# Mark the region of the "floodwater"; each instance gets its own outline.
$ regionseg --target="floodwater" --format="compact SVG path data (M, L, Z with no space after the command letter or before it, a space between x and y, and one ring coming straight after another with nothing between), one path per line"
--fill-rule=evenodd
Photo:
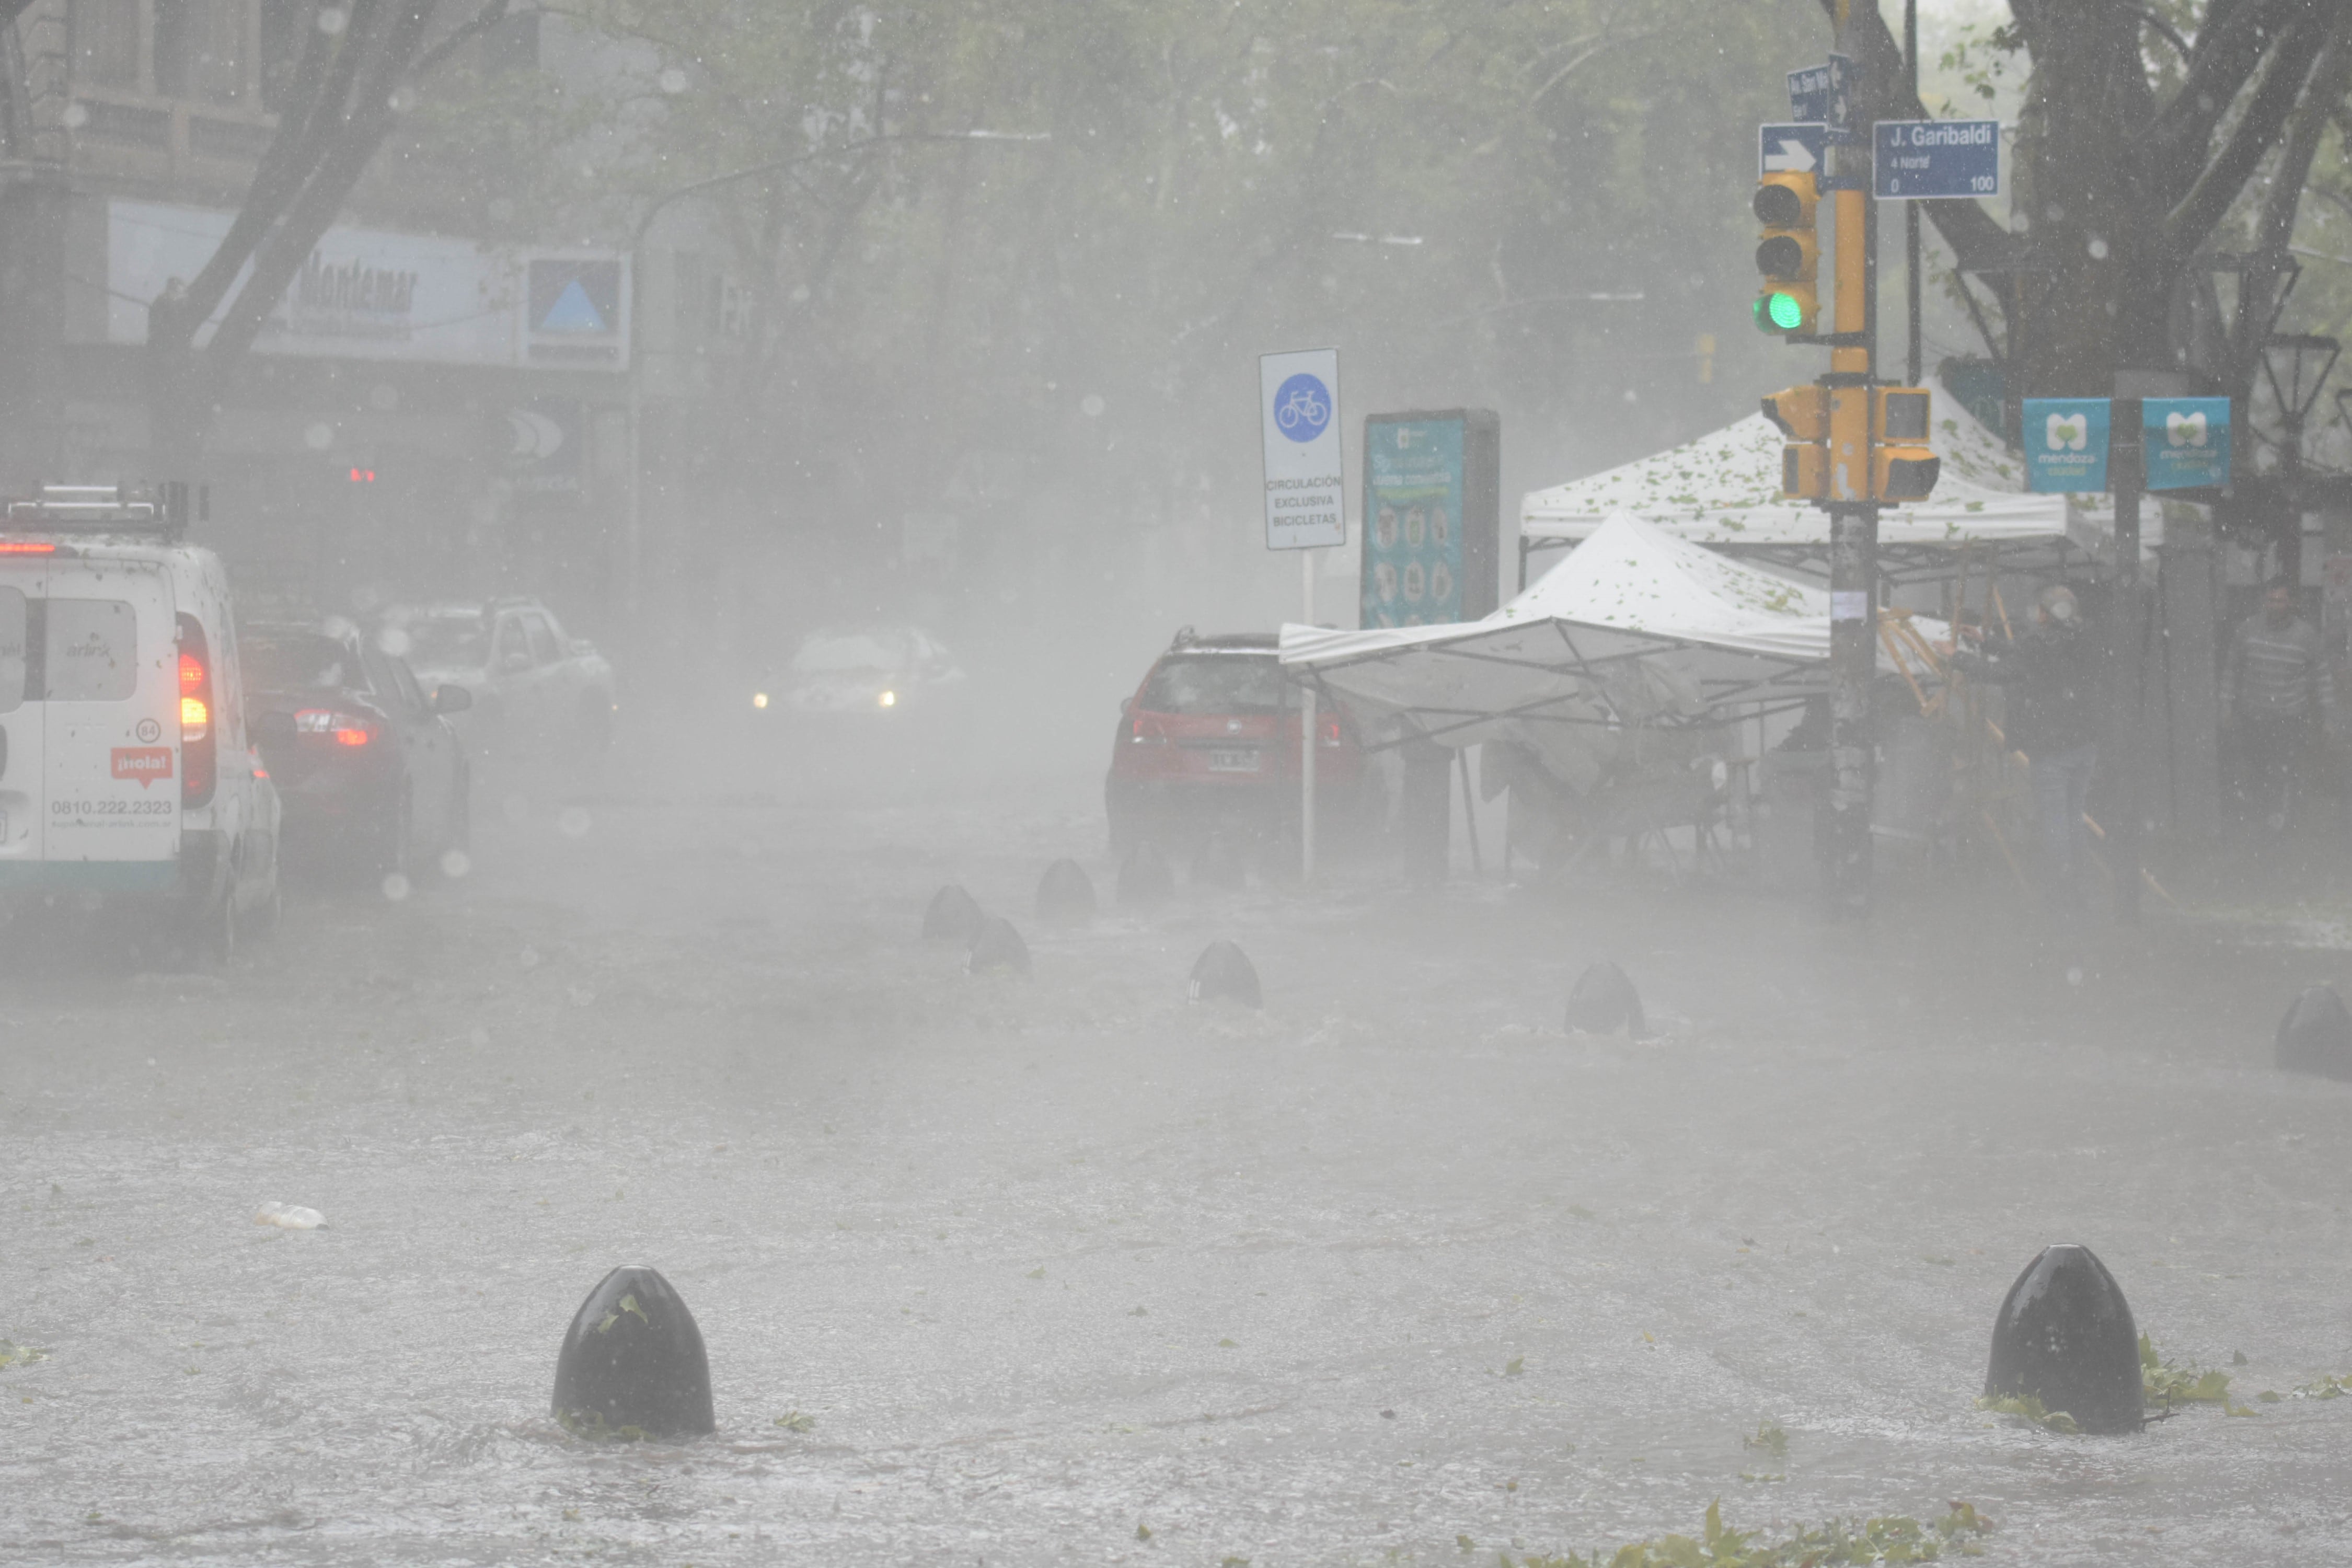
M1345 868L1312 894L1264 883L1061 933L1037 928L1029 900L1049 858L1079 855L1108 900L1092 741L977 785L900 764L814 778L799 742L748 735L631 749L600 779L520 778L485 784L475 874L399 901L312 891L223 978L56 961L0 984L0 1336L47 1356L0 1372L0 1558L10 1562L1288 1564L1485 1562L1695 1531L1711 1499L1743 1530L1974 1504L1999 1522L1986 1562L2305 1563L2352 1560L2352 1402L2293 1398L2295 1385L2352 1370L2352 1088L2270 1071L2268 1030L2296 985L2352 979L2347 952L2157 913L2147 934L2050 931L1996 889L1898 897L1862 937L1752 896L1594 877L1566 889L1463 879L1431 901ZM1975 1410L1994 1310L2017 1270L2050 1240L2093 1245L2168 1358L2230 1370L2244 1417L2201 1405L2132 1438L2060 1437ZM719 1432L696 1443L600 1446L565 1435L546 1412L558 1342L581 1296L620 1262L657 1266L690 1302L709 1346ZM1035 977L975 979L916 935L924 901L951 879L1024 928ZM1666 1033L1651 1045L1562 1034L1567 985L1597 957L1622 962ZM1190 962L1218 935L1238 939L1265 978L1263 1015L1184 1003ZM292 1234L251 1223L267 1200L316 1206L329 1228ZM1770 1423L1786 1453L1742 1444Z

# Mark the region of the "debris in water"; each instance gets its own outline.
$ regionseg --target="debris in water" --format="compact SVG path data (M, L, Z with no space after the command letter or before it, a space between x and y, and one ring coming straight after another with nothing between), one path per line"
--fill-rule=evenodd
M289 1229L307 1230L325 1227L323 1214L315 1209L272 1201L264 1203L254 1217L254 1224Z

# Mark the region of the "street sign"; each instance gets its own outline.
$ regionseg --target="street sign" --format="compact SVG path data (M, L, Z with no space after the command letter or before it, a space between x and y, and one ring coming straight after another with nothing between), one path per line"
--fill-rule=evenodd
M1859 79L1859 72L1851 58L1832 52L1827 58L1828 94L1827 111L1823 119L1832 132L1850 132L1853 128L1852 102Z
M1999 194L1999 122L1994 121L1876 121L1873 142L1874 195L1880 199L1897 200L1989 197Z
M1850 130L1852 99L1858 74L1851 58L1832 53L1823 64L1786 73L1792 121L1823 125L1838 131Z
M1825 126L1815 123L1767 123L1759 126L1759 175L1776 173L1821 173L1828 137Z
M2105 492L2107 489L2111 404L2107 398L2030 398L2023 400L2022 435L2028 469L2029 489L2035 492Z
M2142 398L2142 440L2146 468L2146 488L2150 490L2219 487L2229 483L2231 454L2231 400L2225 397Z
M1341 450L1337 350L1318 350L1261 355L1261 412L1267 549L1293 551L1345 544L1343 459Z
M1819 124L1827 122L1831 86L1829 66L1825 63L1788 72L1787 82L1792 120Z

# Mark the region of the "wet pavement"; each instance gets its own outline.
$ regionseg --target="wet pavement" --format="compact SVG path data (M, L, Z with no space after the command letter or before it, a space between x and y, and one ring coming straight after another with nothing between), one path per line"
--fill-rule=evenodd
M2300 984L2352 982L2351 912L2318 896L2276 920L2154 912L2145 931L2053 927L1993 889L1909 889L1858 939L1753 895L1598 876L1564 889L1463 879L1433 903L1347 867L1313 892L1265 882L1055 931L1031 914L1038 872L1076 854L1109 896L1092 773L1056 756L995 784L954 788L910 764L822 776L790 747L744 742L684 781L644 770L486 783L473 874L400 900L311 889L225 974L146 973L66 952L0 984L0 1337L47 1355L0 1371L0 1558L18 1562L1291 1563L1484 1562L1695 1530L1711 1499L1738 1528L1795 1527L1834 1514L1937 1514L1964 1498L1998 1521L1988 1562L2298 1563L2352 1560L2352 1401L2294 1398L2295 1386L2352 1369L2352 1088L2271 1070L2269 1029ZM1994 1310L2016 1271L2053 1239L2094 1246L2168 1358L2230 1371L2235 1415L2200 1405L2131 1438L2063 1437L1975 1409ZM619 1262L658 1267L693 1306L710 1352L719 1431L690 1444L597 1445L567 1435L546 1413L558 1342L582 1296ZM950 879L1023 928L1035 975L976 978L916 937L925 900ZM1562 1001L1584 963L1622 963L1664 1035L1648 1044L1564 1034ZM1237 939L1265 979L1264 1013L1186 1005L1186 971L1217 936ZM252 1223L264 1201L316 1206L328 1228L293 1233ZM1770 1424L1786 1453L1742 1444Z

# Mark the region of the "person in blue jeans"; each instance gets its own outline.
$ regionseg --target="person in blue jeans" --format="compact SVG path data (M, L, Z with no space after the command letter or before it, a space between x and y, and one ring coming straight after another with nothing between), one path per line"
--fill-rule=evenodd
M2095 640L2085 629L2079 602L2070 588L2055 584L2039 595L2033 625L2016 639L1986 639L1976 649L1946 647L1960 672L2006 688L2006 742L2026 756L2044 864L2044 880L2053 903L2063 909L2079 909L2083 901L2079 878L2088 854L2084 816L2098 754L2100 661Z

